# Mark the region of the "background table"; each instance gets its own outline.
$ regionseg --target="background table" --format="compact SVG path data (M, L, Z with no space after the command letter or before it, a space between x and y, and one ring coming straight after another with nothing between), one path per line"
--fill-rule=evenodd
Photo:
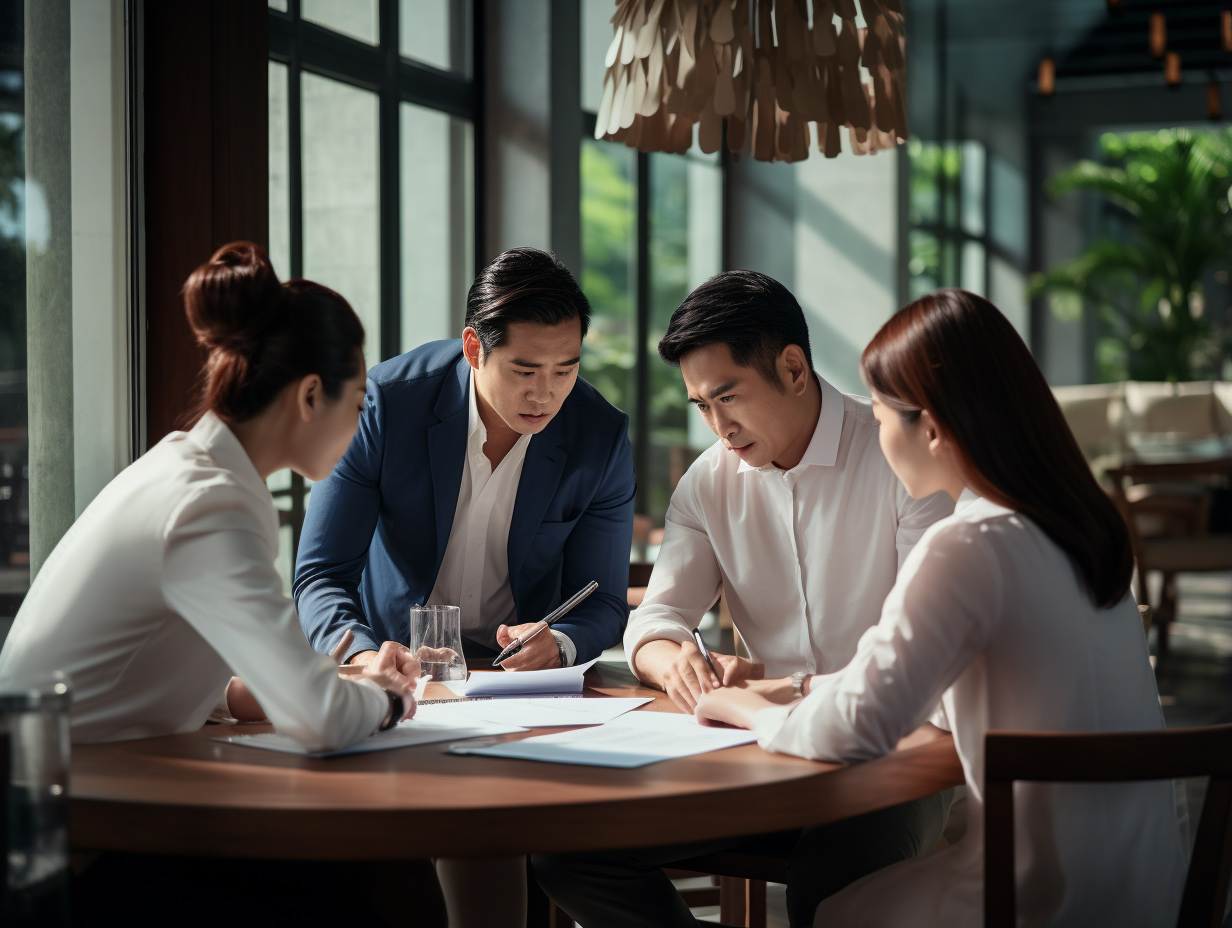
M833 821L925 796L962 782L961 769L949 736L860 765L844 767L768 753L753 744L628 770L444 754L444 743L329 759L311 759L211 741L235 730L209 726L192 734L73 748L69 836L74 850L289 859L386 860L569 851L662 844L778 830ZM653 696L656 701L636 711L676 711L664 694L641 686L622 664L599 664L587 674L587 696ZM448 696L450 691L433 684L427 696ZM560 729L536 729L509 740ZM269 726L244 726L241 731L266 731Z

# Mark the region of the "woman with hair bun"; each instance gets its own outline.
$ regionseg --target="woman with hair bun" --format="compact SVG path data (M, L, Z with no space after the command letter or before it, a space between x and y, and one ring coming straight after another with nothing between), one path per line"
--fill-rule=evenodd
M755 681L703 695L696 709L699 718L753 729L764 748L827 761L858 762L890 753L901 739L933 718L949 726L966 774L970 808L968 833L952 847L872 873L820 903L815 926L977 926L983 924L983 739L988 730L1087 732L1157 730L1164 723L1139 615L1128 589L1133 565L1127 529L1114 505L1095 481L1031 353L1007 319L988 300L961 290L944 290L903 308L885 324L862 354L861 373L871 392L882 452L913 498L944 490L957 502L953 515L932 524L904 562L878 622L862 636L854 659L841 671L808 679L805 698L791 701L792 688L781 681ZM1175 923L1186 867L1186 849L1171 782L1114 784L1016 784L1015 814L1018 924L1035 926L1154 926Z
M199 344L207 350L202 395L188 431L174 432L116 477L85 510L37 574L0 653L0 677L20 677L61 670L72 678L71 732L74 743L114 741L187 732L200 728L215 710L238 719L268 719L311 752L345 747L414 713L412 690L419 669L404 647L388 641L358 680L340 679L335 662L310 648L277 571L278 517L264 479L284 467L317 481L328 475L356 430L366 391L362 325L345 298L305 279L280 283L263 248L246 241L225 245L190 275L182 290L187 316Z

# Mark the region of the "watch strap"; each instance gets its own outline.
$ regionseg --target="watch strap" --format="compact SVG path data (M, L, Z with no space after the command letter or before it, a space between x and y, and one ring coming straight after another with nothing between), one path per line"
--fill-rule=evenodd
M378 731L386 731L393 728L400 722L405 710L404 703L401 696L389 690L384 690L389 700L389 712L388 716L379 727Z

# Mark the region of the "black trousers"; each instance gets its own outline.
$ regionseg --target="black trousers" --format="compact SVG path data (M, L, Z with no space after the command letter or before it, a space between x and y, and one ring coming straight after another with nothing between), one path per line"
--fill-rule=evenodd
M674 861L730 849L787 860L787 903L791 928L811 928L818 903L858 879L891 864L930 852L936 845L945 826L954 793L952 789L933 796L823 826L738 838L653 848L532 857L533 872L546 893L583 928L697 928L698 923L661 869Z

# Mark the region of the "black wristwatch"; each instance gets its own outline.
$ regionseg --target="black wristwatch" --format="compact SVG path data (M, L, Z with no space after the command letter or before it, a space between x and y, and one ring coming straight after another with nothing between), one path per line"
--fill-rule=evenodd
M397 725L401 720L404 713L404 704L401 696L394 692L387 690L385 692L389 700L390 706L388 718L380 725L378 731L386 731Z

